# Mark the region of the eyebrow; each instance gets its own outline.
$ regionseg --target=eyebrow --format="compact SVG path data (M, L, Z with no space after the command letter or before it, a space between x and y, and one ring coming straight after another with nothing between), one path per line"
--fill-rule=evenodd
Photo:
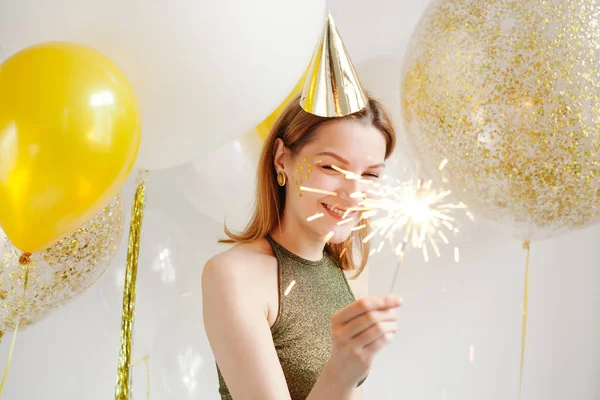
M349 165L349 161L338 155L332 152L326 151L318 154L316 155L319 156L328 156L333 158L344 164ZM367 169L381 168L385 167L385 163L381 163L369 166Z

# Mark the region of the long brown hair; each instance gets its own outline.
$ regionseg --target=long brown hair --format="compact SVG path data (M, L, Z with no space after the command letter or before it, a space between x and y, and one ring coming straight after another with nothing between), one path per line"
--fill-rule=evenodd
M333 120L343 119L357 121L374 126L383 134L386 140L386 159L391 155L395 147L396 141L395 132L389 115L379 101L370 97L368 105L361 111L344 117L334 118L320 117L306 112L299 106L299 96L288 104L274 125L264 144L257 171L257 189L253 214L249 222L241 232L235 234L225 225L224 231L228 238L218 240L222 243L246 243L255 241L264 237L280 224L280 219L283 214L286 196L285 188L278 185L274 167L275 143L278 138L282 139L285 145L292 155L296 155L310 142L314 139L315 133L319 127ZM328 243L325 248L328 253L340 261L341 269L346 270L355 270L357 277L364 270L369 254L369 243L363 243L363 239L369 234L368 229L361 229L342 243L335 244ZM355 254L358 249L360 261L355 258Z

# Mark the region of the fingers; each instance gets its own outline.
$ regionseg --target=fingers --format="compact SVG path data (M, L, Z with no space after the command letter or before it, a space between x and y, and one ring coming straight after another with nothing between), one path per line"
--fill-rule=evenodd
M396 321L383 321L375 324L371 326L363 332L358 335L351 340L358 347L365 347L376 341L387 334L395 334L397 329L397 325Z
M398 319L394 309L389 309L384 311L377 310L364 313L353 319L340 327L340 339L345 341L350 340L364 332L374 325L383 322L394 322Z
M390 332L381 336L364 347L363 349L373 354L377 353L380 350L386 345L390 343L393 339L395 335L395 332Z
M402 300L398 297L394 295L387 295L385 296L376 296L366 297L353 303L341 310L333 316L332 321L333 324L345 324L358 316L373 310L385 310L398 307L402 304Z

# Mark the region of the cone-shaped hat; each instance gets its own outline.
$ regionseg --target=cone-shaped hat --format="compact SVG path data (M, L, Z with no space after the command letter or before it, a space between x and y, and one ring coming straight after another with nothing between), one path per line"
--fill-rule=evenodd
M367 105L368 98L361 86L342 39L337 30L332 16L328 12L328 17L319 43L315 51L308 71L305 86L300 101L300 105L306 112L324 117L339 117L348 115L359 111Z

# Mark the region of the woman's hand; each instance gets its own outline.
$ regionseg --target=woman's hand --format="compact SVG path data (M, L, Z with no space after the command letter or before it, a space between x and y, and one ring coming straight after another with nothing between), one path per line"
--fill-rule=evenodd
M397 328L397 320L396 309L402 305L402 300L396 295L366 297L353 303L336 313L332 318L332 353L329 361L325 368L333 375L338 383L349 388L355 388L360 381L366 377L371 367L375 354L393 339Z

